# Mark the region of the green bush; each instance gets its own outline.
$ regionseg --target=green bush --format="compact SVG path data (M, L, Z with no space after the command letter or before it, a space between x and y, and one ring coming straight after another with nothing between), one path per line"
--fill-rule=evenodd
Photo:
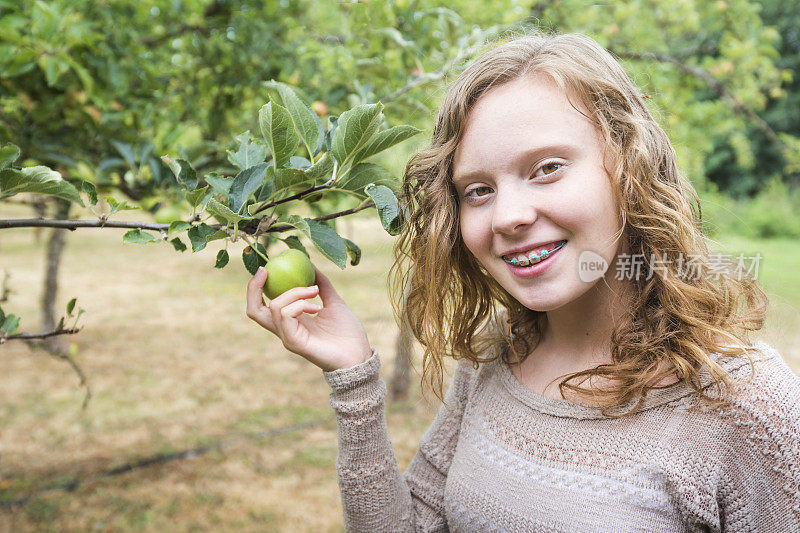
M755 238L771 238L780 237L795 238L800 237L800 191L789 188L781 179L774 179L755 197L743 204L746 224L743 228L741 234Z
M712 239L721 233L735 234L752 238L800 238L800 191L792 189L779 179L773 179L755 198L744 200L736 200L721 192L712 184L705 190L700 193L704 232Z

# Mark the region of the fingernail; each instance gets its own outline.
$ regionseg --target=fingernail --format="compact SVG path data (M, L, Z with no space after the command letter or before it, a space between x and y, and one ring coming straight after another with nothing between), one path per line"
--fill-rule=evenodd
M262 274L265 270L266 269L262 266L259 266L257 270L258 275L259 274Z
M318 285L313 285L309 288L315 289L313 290L318 290Z

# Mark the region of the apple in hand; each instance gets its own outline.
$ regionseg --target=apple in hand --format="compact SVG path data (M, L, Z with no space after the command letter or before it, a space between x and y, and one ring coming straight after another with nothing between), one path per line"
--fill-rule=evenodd
M315 280L315 269L308 256L300 250L290 248L268 261L266 268L268 275L263 291L269 299L273 299L292 288L312 285Z

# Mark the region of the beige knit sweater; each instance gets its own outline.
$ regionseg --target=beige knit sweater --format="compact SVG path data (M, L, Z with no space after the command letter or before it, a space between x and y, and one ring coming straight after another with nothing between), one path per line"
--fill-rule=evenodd
M500 359L475 369L466 361L459 362L437 417L421 439L419 449L405 473L400 473L387 431L384 409L385 383L379 378L380 360L375 349L370 359L356 367L323 373L332 390L330 400L338 421L339 435L338 477L347 531L363 532L428 531L476 532L611 531L723 531L800 532L800 380L771 346L759 341L753 354L757 374L749 384L743 384L732 406L725 409L698 408L689 391L681 386L651 392L641 413L617 419L604 418L596 408L542 396L522 385ZM750 366L746 359L718 360L735 379L750 377Z

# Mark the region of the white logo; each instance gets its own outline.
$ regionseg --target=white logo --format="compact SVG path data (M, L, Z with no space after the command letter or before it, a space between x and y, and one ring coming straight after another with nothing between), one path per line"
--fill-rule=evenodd
M586 250L579 255L579 276L582 281L588 283L603 277L609 266L608 262L600 255L592 251Z

